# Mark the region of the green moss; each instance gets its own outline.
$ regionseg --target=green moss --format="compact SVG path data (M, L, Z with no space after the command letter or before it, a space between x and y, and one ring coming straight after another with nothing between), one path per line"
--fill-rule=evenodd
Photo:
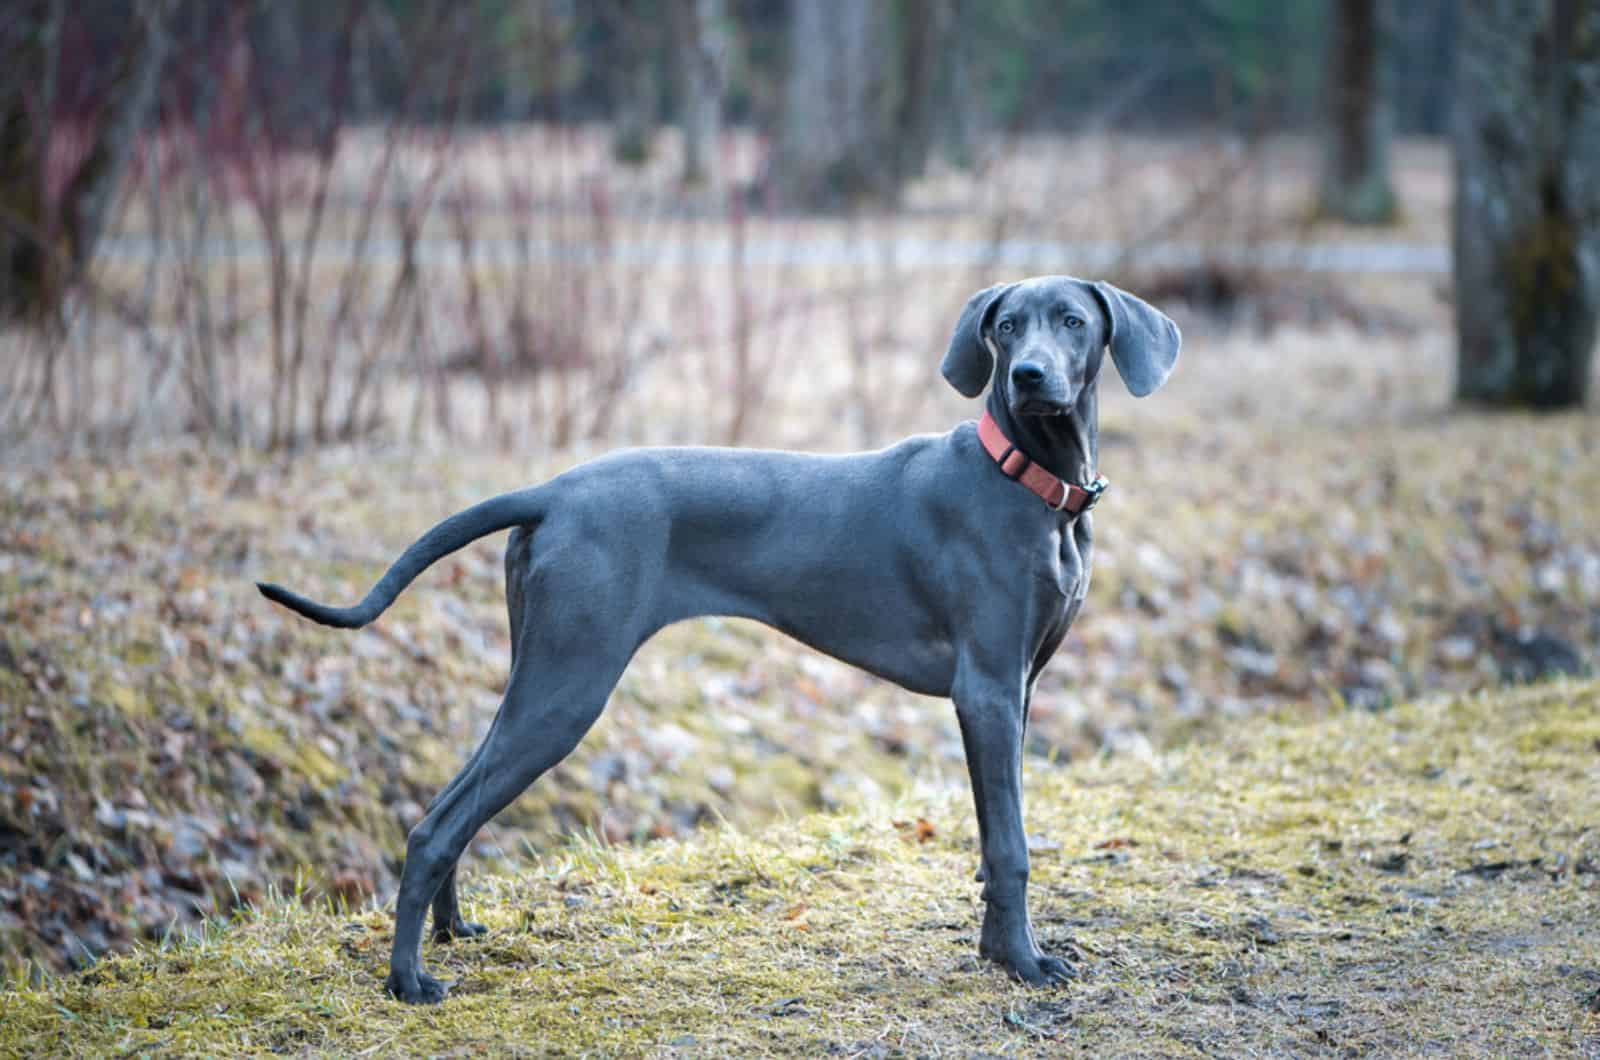
M253 723L244 726L238 738L241 746L276 763L282 767L292 769L321 784L336 784L344 776L344 770L323 751L305 741L293 741L279 729L265 724Z
M123 715L131 719L148 719L154 715L148 699L142 691L124 682L107 680L103 682L97 698L114 707Z

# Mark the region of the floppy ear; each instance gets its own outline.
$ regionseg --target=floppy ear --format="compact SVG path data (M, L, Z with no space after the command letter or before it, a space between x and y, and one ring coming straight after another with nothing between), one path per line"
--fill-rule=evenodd
M994 361L987 339L993 311L1003 296L1015 284L998 284L982 290L971 296L960 314L941 366L942 374L951 385L965 397L972 398L981 394L991 377Z
M1096 282L1090 286L1100 301L1108 322L1107 342L1113 360L1128 390L1136 397L1144 397L1162 386L1175 366L1181 344L1181 332L1170 318L1144 301L1108 283Z

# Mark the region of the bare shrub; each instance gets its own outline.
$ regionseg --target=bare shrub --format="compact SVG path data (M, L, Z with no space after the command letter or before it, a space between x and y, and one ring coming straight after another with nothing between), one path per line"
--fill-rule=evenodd
M0 436L9 447L114 446L181 432L231 445L286 450L373 435L539 449L587 443L708 442L836 446L880 443L908 429L946 420L948 395L931 372L961 299L974 287L1029 271L1141 277L1194 287L1196 301L1258 290L1260 248L1297 230L1266 169L1279 163L1254 135L1142 138L1111 130L1160 78L1135 79L1067 136L1001 129L966 170L933 161L893 210L818 217L776 215L763 200L773 181L769 144L750 129L723 129L714 187L683 186L684 142L663 131L641 166L616 166L608 129L550 110L570 72L556 58L574 27L564 4L530 3L502 26L488 7L431 1L405 20L383 5L200 6L175 26L156 126L136 142L103 257L68 301L61 328L0 335ZM526 67L530 96L504 100L499 121L482 121L483 70ZM285 64L280 39L289 8L319 25L317 54ZM1025 93L1049 90L1042 73Z

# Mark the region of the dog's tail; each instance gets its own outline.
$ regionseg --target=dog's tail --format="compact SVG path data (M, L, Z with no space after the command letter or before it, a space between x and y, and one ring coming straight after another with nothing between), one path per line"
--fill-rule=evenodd
M376 619L421 572L445 556L489 534L515 526L537 522L544 513L544 499L535 488L500 495L479 503L440 522L405 550L359 604L352 607L334 607L310 600L275 584L258 582L257 587L267 598L319 623L340 628L361 628Z

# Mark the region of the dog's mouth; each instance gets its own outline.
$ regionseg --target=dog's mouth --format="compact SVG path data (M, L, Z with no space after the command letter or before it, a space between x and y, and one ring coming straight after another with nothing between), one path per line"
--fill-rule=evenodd
M1043 417L1064 415L1070 410L1065 403L1037 398L1028 398L1019 402L1013 407L1013 411L1019 415Z

